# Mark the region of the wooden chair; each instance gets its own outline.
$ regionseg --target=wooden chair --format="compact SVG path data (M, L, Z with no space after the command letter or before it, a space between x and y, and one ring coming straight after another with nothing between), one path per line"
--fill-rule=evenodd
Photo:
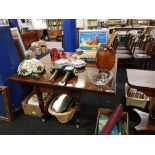
M112 46L112 48L116 51L117 48L119 44L119 42L118 35L114 40Z
M145 50L144 50L147 43L151 38L150 39L150 35L145 35L144 33L144 35L137 38L137 42L134 53L144 54L145 52Z
M134 46L135 40L137 38L133 37L131 39L131 42L128 48L128 50L126 50L126 53L117 53L116 51L117 58L120 59L132 59L133 57L133 53L132 55Z
M131 49L131 45L133 40L132 40L134 36L129 34L127 37L128 38L124 48L117 48L116 51L117 54L129 54L130 53L129 50Z
M148 39L145 43L144 48L143 52L144 50L144 53L136 53L135 50L137 44L136 40L134 43L133 52L132 56L133 55L134 60L140 60L142 64L143 69L149 69L150 65L150 59L152 58L154 50L153 52L153 50L155 45L155 41L152 37L151 39Z
M126 33L125 39L126 38L125 46L118 46L117 50L127 50L127 45L129 42L132 35L130 33Z

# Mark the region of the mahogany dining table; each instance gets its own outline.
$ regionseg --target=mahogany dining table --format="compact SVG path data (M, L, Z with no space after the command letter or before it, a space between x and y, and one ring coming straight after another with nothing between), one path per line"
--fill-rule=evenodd
M50 70L51 66L55 63L51 60L50 54L49 54L39 60L45 65L46 72L42 75L40 79L36 79L31 77L23 77L16 75L18 74L13 75L8 78L10 81L17 82L28 85L32 85L34 88L34 90L37 95L41 112L44 114L42 120L46 120L48 113L49 112L45 111L43 98L42 96L42 92L45 91L51 91L56 94L66 94L70 95L75 99L76 117L76 128L80 127L80 102L81 96L83 92L88 92L100 94L105 95L115 95L116 93L116 84L117 64L117 60L116 58L114 66L111 70L113 74L113 77L111 81L105 86L97 86L93 84L90 80L88 76L89 71L97 71L96 64L94 63L86 63L86 66L82 68L77 70L77 76L72 78L66 83L65 84L61 83L63 76L58 77L54 82L48 81L51 76ZM66 52L65 52L68 59L71 57L72 53Z

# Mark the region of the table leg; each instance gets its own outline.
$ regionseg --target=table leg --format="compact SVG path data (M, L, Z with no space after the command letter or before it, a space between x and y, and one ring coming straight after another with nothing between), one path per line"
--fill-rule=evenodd
M45 119L46 121L47 115L45 111L44 103L42 93L37 85L36 87L35 85L35 91L37 95L40 109L43 114L42 120L44 123Z
M75 104L76 112L76 128L79 128L80 126L80 102L76 102Z

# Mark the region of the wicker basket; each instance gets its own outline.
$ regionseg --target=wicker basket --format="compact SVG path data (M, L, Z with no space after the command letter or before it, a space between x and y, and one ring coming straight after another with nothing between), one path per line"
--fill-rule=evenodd
M48 112L52 115L53 115L57 118L60 123L66 123L70 121L74 115L76 110L75 107L69 107L67 110L67 111L61 113L57 113L53 111L52 112L51 105L52 107L52 103L51 103L48 108Z
M144 98L143 99L131 97L128 96L128 91L130 87L129 86L126 82L125 84L125 90L126 104L128 106L134 106L139 107L144 109L146 105L146 103L151 99L149 97L144 94Z

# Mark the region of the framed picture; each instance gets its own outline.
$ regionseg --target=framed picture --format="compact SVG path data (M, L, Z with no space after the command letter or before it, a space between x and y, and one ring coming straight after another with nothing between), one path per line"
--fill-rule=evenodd
M25 52L26 50L21 37L19 32L17 28L12 28L10 29L12 34L13 38L17 38L19 41L23 51Z
M96 50L100 48L101 44L107 44L108 37L108 33L109 34L107 29L103 30L79 30L79 48L83 50Z
M1 120L12 121L14 117L13 115L13 111L12 106L10 100L9 90L7 86L0 86L0 118Z

